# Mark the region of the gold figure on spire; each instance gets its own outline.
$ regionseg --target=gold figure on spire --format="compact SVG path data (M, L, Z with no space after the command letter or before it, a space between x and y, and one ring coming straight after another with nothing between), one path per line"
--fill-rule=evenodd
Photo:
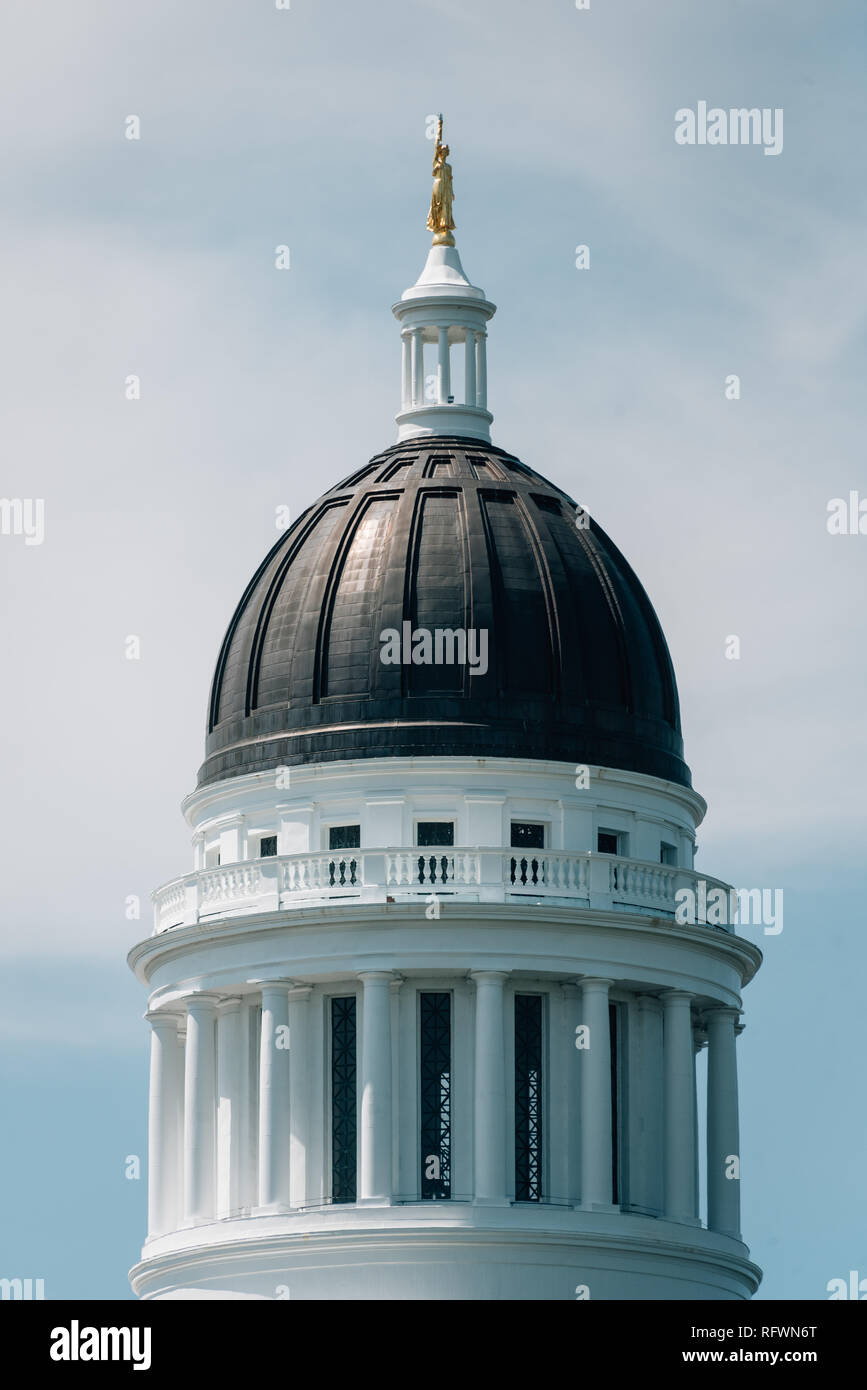
M452 213L454 197L451 166L446 162L450 151L448 146L442 144L443 117L439 114L433 166L433 186L430 209L427 221L427 227L434 232L433 245L455 246L455 241L452 233L455 228Z

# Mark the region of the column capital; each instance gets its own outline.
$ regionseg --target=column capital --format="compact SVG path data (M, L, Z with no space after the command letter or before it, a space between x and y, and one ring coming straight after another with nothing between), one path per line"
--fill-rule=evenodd
M716 1022L721 1022L725 1020L730 1019L736 1022L741 1016L742 1010L737 1008L726 1006L719 1006L704 1011L702 1017L705 1024Z
M219 997L218 1006L218 1010L223 1013L238 1010L242 1002L242 997L239 995L228 995Z
M256 986L263 996L267 993L284 993L293 988L295 984L294 980L283 978L276 978L274 979L252 979L247 982Z
M313 986L309 984L296 984L288 990L288 998L290 1002L299 1003L307 1002L313 991Z
M478 971L470 971L468 976L475 984L484 983L496 983L506 981L509 977L511 972L480 970Z
M149 1010L144 1013L143 1018L149 1023L152 1028L167 1027L172 1026L176 1031L180 1020L180 1013L166 1009L159 1009L157 1010Z
M381 982L392 983L395 978L394 972L383 970L371 970L367 971L358 972L357 978L366 984L369 982Z
M613 979L605 977L583 976L578 979L582 991L587 991L608 992L617 982Z
M669 989L662 992L659 997L664 1004L691 1004L695 996L692 992L680 989Z
M218 993L210 991L197 991L184 996L183 1003L188 1014L194 1011L214 1012L222 998Z

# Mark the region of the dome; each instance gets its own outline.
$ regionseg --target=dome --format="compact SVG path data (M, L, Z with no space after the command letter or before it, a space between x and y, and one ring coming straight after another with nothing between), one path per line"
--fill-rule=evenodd
M205 758L198 785L273 768L358 758L427 756L518 757L608 766L692 785L683 754L676 683L667 644L649 599L624 557L591 518L583 530L576 525L576 506L561 490L502 449L467 437L441 436L398 442L323 495L281 536L247 586L224 638L212 684ZM411 661L410 639L421 630L446 633L438 662ZM453 636L458 629L467 633L469 658L460 663Z

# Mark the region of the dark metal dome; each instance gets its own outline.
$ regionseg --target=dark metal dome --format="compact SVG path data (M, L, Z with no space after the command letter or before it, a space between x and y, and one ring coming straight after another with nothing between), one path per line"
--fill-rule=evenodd
M666 641L646 592L622 555L592 519L588 530L575 526L575 505L561 490L503 450L465 438L429 436L393 446L323 496L282 535L249 583L223 641L212 686L206 752L198 784L287 765L379 756L529 757L610 766L691 785L683 754L676 683ZM469 665L383 664L381 634L408 621L414 629L487 630L488 671L471 675Z

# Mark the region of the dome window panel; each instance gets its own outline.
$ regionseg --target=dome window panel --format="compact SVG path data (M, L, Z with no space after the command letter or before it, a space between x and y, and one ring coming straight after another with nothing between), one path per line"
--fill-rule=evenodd
M678 854L676 845L662 841L660 844L660 863L669 866L676 866L678 862Z
M443 455L439 456L432 456L425 465L423 474L425 478L434 478L451 477L453 474L453 460L451 455Z
M370 688L371 653L379 651L377 619L379 599L388 551L395 497L371 499L356 520L351 542L345 554L340 575L334 591L327 624L321 683L321 696L366 694Z
M414 526L409 615L414 632L425 631L431 635L430 661L411 665L406 668L410 695L463 692L469 683L467 635L467 564L464 524L458 493L428 494L420 498ZM479 651L473 642L473 651Z
M467 455L467 461L473 474L477 479L503 481L506 475L491 460Z
M268 834L266 835L261 835L258 840L258 855L260 858L271 857L276 857L277 853L277 834Z

